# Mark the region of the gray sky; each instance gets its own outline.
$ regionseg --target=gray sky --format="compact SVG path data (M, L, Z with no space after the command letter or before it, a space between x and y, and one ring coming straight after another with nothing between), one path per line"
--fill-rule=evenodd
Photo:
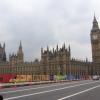
M47 44L52 50L53 46L55 48L57 44L61 47L65 41L67 48L70 43L71 49L71 56L80 59L85 59L86 57L90 59L91 61L91 51L90 36L90 32L92 25L93 18L94 12L94 10L98 21L99 23L100 21L100 10L99 12L100 6L100 0L0 0L0 41L1 43L5 42L6 44L6 51L8 56L10 52L11 53L15 53L17 52L20 40L22 41L23 49L26 62L27 61L32 61L36 58L40 58L40 51L41 47L46 48Z

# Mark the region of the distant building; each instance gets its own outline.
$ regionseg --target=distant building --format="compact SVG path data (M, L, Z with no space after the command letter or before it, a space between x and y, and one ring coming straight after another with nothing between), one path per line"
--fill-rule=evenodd
M58 44L55 49L50 50L48 46L46 50L42 48L41 49L41 57L40 62L37 58L35 61L31 62L24 62L24 55L21 40L20 43L17 53L9 55L9 61L6 61L5 42L2 48L1 43L0 45L0 74L25 75L31 75L33 81L38 78L39 81L40 77L37 76L40 75L46 75L50 76L55 75L63 75L61 76L67 75L71 75L75 78L79 78L82 77L86 78L94 74L99 74L100 76L100 30L98 24L98 23L95 16L94 16L92 29L91 32L90 36L91 38L92 56L92 62L89 62L87 58L84 60L82 60L71 57L71 51L70 44L66 49L65 42L60 49L58 46ZM43 80L43 77L42 78Z
M47 50L43 50L43 48L41 48L41 58L40 62L37 58L34 62L24 62L23 57L24 53L23 55L22 44L20 43L19 49L17 54L14 54L10 55L9 59L10 61L9 60L10 67L12 71L12 74L19 75L33 75L31 76L38 75L50 75L48 76L53 75L71 75L75 78L79 78L82 77L86 78L87 76L91 75L91 61L90 63L87 59L83 61L82 60L78 60L74 58L71 58L71 52L70 45L67 49L65 45L65 43L60 49L57 44L56 49L53 48L52 52L47 45ZM17 56L20 56L20 60L18 59L19 57ZM20 54L19 52L20 50Z
M10 53L9 58L9 62L11 66L15 66L13 65L18 64L24 63L24 54L23 53L21 41L20 40L19 50L18 48L17 54L13 54L11 55Z
M70 74L74 76L75 77L83 76L87 75L91 75L91 71L89 71L91 66L91 62L87 62L89 61L87 59L83 61L72 58L71 57L71 52L70 45L67 49L65 46L65 44L61 47L63 48L58 48L58 45L57 45L55 50L54 47L52 51L48 49L50 48L48 47L47 46L47 50L43 50L43 47L41 50L41 60L40 64L41 62L41 66L43 69L43 73L41 74L52 75L60 75L58 74L63 75L70 75Z
M4 82L8 81L9 75L13 74L12 73L12 69L11 66L10 66L8 61L6 59L5 44L4 42L3 47L0 43L0 82L4 81L2 82ZM7 78L7 76L8 76L8 77ZM4 77L5 77L5 78L4 79Z

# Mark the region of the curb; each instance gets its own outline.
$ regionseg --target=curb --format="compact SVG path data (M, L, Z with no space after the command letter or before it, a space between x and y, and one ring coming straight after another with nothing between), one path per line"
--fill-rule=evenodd
M79 80L62 80L58 81L46 81L32 82L28 82L22 83L18 83L4 84L0 85L0 89L13 87L18 86L16 87L26 86L35 85L46 84L59 83L68 82L77 81L81 81Z

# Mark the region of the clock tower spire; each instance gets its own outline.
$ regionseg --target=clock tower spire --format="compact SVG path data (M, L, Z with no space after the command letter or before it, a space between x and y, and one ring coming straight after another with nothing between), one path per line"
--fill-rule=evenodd
M19 48L17 54L18 59L18 63L23 63L24 61L24 56L22 48L22 44L20 40L20 43Z
M95 13L94 15L93 24L91 32L92 30L92 32L99 31L99 28L97 20L95 16Z

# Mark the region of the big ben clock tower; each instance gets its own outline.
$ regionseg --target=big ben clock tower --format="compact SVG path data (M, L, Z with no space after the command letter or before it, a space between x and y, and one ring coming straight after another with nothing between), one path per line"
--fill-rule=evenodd
M93 24L92 28L90 36L91 36L91 42L92 50L92 54L93 68L93 73L95 74L99 74L100 76L100 31L97 20L96 19L95 14L94 17Z

